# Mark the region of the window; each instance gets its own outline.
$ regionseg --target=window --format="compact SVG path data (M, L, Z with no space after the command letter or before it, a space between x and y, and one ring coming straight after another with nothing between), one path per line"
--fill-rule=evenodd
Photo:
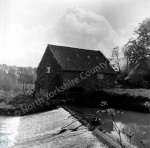
M47 73L50 73L50 67L47 67Z

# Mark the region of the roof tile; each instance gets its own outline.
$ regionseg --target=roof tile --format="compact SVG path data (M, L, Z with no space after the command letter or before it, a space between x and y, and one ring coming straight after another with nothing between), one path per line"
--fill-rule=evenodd
M106 73L114 73L114 71L110 65L109 65L108 61L101 52L93 50L80 49L71 47L58 46L54 45L48 45L51 51L56 59L63 70L74 71L87 71L91 69L92 69L97 66L101 63L103 63L107 62L107 68L105 68L101 69L101 72Z

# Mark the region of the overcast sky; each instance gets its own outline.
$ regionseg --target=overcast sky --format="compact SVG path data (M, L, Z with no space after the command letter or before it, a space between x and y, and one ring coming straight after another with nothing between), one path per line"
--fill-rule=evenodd
M10 65L26 66L30 66L37 67L46 48L47 44L52 44L70 46L81 48L96 50L100 50L108 57L110 57L112 50L115 46L123 46L127 42L129 38L133 36L133 31L135 27L137 27L139 22L143 21L145 18L150 16L150 0L0 0L0 64L4 63Z

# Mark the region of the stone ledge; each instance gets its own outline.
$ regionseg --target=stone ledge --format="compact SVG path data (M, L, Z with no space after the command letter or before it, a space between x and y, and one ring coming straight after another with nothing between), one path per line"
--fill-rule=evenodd
M95 135L99 140L105 144L110 148L121 148L121 146L116 142L105 134L100 131L96 128L96 130L95 128L92 132L94 136ZM84 119L78 115L73 111L67 107L66 106L62 106L62 108L63 108L67 111L75 118L85 126L88 127L90 127L90 123L89 123Z

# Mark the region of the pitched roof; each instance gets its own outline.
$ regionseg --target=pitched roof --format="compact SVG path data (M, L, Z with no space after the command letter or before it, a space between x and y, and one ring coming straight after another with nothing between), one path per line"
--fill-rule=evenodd
M102 72L107 73L114 73L114 71L110 65L108 59L99 51L90 50L75 48L71 47L67 47L54 45L48 45L48 46L50 50L54 56L55 58L58 62L62 69L62 70L75 71L86 71L92 69L97 66L100 64L98 63L103 63L107 62L107 69L105 68L101 69Z

